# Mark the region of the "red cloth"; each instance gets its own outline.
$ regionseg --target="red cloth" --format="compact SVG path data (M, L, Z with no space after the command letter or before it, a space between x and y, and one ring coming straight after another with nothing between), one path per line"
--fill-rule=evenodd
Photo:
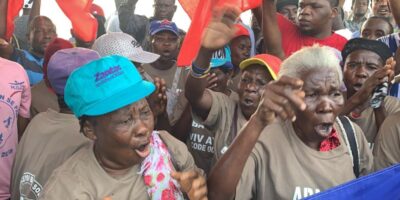
M74 35L84 42L90 42L95 40L97 36L97 30L98 26L96 18L92 15L90 11L92 4L93 0L56 0L56 1L64 13L70 20L72 24Z
M282 46L285 54L287 58L292 54L300 49L305 46L311 46L317 43L325 46L329 46L341 51L346 43L347 43L347 39L335 33L328 37L323 39L319 39L301 34L301 33L297 26L287 19L280 14L277 14L277 19L279 28L282 34Z
M340 145L340 141L339 140L338 135L335 129L333 127L331 134L326 139L321 142L320 147L320 151L323 152L329 151L334 149L338 147Z
M196 56L200 48L201 42L201 38L203 31L209 22L211 18L212 14L212 10L217 7L222 7L226 5L231 5L238 6L242 12L260 6L263 0L202 0L200 4L198 0L178 0L188 15L192 20L192 22L184 41L182 45L180 53L178 57L177 64L179 66L189 66Z
M5 39L8 41L10 40L13 34L14 30L14 20L19 14L19 12L22 8L24 1L22 0L9 0L8 3L7 8L6 27Z

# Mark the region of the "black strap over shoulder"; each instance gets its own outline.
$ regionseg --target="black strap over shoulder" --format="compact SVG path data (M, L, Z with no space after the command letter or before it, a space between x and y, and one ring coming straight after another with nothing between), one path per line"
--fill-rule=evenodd
M345 116L340 116L338 117L343 126L345 133L346 136L349 143L348 145L350 146L351 151L353 159L353 170L356 177L359 177L360 174L359 169L359 157L357 141L356 142L355 134L354 130L351 124L351 122L349 118Z

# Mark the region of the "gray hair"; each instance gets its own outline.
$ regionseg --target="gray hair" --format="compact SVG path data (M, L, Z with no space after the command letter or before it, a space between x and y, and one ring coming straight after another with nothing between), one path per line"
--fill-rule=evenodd
M315 45L311 47L306 47L300 50L293 54L284 61L281 66L278 77L284 76L283 75L291 77L300 78L307 71L315 69L325 68L329 68L337 72L339 80L342 85L343 81L343 75L340 64L340 51L339 55L335 55L337 50L330 47L323 46Z

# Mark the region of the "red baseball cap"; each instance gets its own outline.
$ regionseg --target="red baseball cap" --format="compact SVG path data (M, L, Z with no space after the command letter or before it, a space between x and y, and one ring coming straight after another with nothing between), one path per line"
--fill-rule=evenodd
M275 81L277 78L277 77L282 61L278 57L268 54L260 54L245 60L240 63L240 69L243 70L250 66L254 64L259 64L265 66L268 70L271 75L271 76Z

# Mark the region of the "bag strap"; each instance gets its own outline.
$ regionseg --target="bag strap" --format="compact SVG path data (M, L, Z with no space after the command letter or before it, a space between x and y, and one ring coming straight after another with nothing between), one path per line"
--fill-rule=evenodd
M341 126L341 128L344 130L344 134L345 136L351 151L353 162L353 171L356 177L358 178L360 174L359 171L359 155L357 141L355 136L355 132L353 127L349 118L345 116L339 116L338 118L340 122Z

